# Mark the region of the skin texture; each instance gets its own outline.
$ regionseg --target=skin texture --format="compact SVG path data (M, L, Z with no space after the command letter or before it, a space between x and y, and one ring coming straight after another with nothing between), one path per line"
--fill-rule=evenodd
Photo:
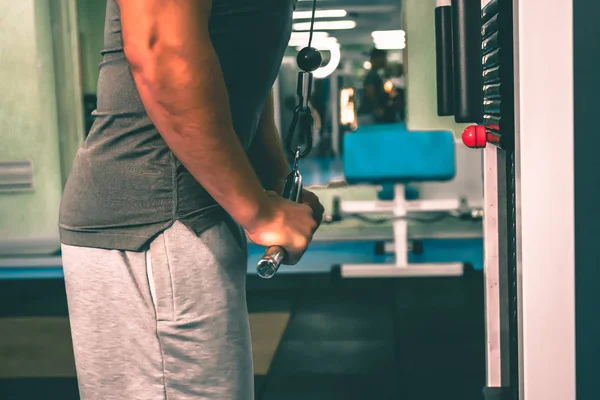
M284 168L275 146L272 104L265 109L254 154L267 154L264 164L256 165L258 176L233 129L231 111L223 104L230 104L222 72L208 32L208 23L212 4L212 0L119 0L125 54L128 61L139 93L147 113L168 146L184 166L207 191L245 230L251 240L262 246L279 245L286 249L288 256L284 262L293 265L301 258L319 225L312 214L318 214L318 200L307 194L309 204L297 204L282 198L273 192L263 191L263 184L276 190ZM268 169L277 172L272 175L260 172Z

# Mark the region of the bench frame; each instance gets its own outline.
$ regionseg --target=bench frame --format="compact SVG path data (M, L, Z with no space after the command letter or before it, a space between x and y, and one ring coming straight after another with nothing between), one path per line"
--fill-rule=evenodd
M342 214L389 214L396 218L393 222L394 239L393 250L395 257L395 264L341 264L341 276L347 278L373 278L396 277L439 277L462 276L464 272L463 262L441 263L421 263L409 264L408 259L408 225L406 217L410 214L430 212L458 211L462 205L461 199L411 200L405 200L405 184L394 184L394 199L390 201L341 201L340 208Z

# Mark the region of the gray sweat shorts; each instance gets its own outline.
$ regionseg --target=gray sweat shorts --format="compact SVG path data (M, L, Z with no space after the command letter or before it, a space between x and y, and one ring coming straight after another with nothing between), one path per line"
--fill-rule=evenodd
M189 399L252 400L254 396L251 346L245 287L247 260L246 238L240 227L225 220L197 236L179 221L153 240L147 252L129 252L78 247L63 245L62 252L74 353L81 400L185 400Z

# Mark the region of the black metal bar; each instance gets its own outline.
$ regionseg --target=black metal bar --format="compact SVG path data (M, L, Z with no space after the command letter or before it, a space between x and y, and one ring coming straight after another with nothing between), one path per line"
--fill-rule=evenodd
M461 123L469 122L474 123L480 122L482 117L482 91L481 38L481 5L480 0L452 0L452 14L455 96L454 107L455 121Z
M450 6L441 6L436 8L435 13L436 41L436 56L437 78L437 107L439 116L447 116L454 115L454 80L452 40L452 10Z

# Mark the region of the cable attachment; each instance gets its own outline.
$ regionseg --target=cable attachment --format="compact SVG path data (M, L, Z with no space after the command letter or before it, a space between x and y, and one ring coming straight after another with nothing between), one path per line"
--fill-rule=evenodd
M293 118L287 135L286 146L289 152L294 155L298 152L300 157L304 157L309 154L312 149L313 139L313 119L309 104L309 99L311 94L312 84L312 73L308 72L299 72L297 86L298 104L294 111Z
M286 146L289 152L296 156L296 160L300 157L304 157L309 154L312 149L313 141L313 120L309 102L312 88L313 78L312 72L320 68L322 61L322 56L319 50L311 46L313 36L316 7L317 0L313 0L311 22L309 33L308 46L301 49L296 58L297 64L302 71L298 75L297 89L298 105L295 109L292 121L286 140Z
M299 72L297 82L297 93L299 105L303 107L308 107L310 97L312 89L313 76L311 72Z
M309 47L304 47L298 54L296 59L298 67L305 72L313 72L318 69L321 65L322 61L322 56L319 50L309 45Z

